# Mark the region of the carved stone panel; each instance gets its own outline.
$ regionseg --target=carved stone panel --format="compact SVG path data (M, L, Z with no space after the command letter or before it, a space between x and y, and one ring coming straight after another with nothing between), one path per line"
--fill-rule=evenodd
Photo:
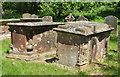
M58 63L65 65L71 66L74 67L77 63L78 53L79 47L70 45L60 44L59 42L58 47L58 51L57 52L59 61L58 59Z
M17 51L22 52L26 52L26 41L27 43L26 36L21 34L20 34L13 32L11 33L12 35L11 34L12 38L11 36L12 40L13 50L15 52L19 52Z

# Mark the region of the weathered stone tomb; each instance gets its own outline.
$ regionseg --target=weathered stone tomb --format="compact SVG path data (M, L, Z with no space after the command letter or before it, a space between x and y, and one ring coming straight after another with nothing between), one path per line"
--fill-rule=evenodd
M21 23L8 23L8 26L11 28L9 29L11 32L11 39L12 43L11 46L12 50L8 53L19 54L26 54L24 55L29 54L29 55L32 54L36 54L49 51L53 50L57 47L55 47L56 37L56 32L52 30L52 29L57 27L58 25L63 24L65 23L55 22L23 22Z
M32 14L32 15L28 13L24 13L22 16L22 18L18 19L0 19L0 34L6 34L10 33L8 29L9 29L9 26L7 26L7 23L12 23L25 22L42 22L40 21L47 22L53 22L53 20L52 16L45 16L41 18L38 18L38 16L34 14Z
M12 22L10 23L15 22L17 22L15 23L20 22L20 19L0 19L0 34L6 33L6 34L10 33L8 29L10 27L6 26L6 24Z
M85 21L75 21L73 22L66 22L65 25L59 25L58 28L54 28L55 31L57 31L57 49L56 53L58 61L58 63L70 66L71 66L75 67L73 66L80 65L80 66L82 65L91 63L101 61L105 56L107 52L110 33L113 29L112 27L106 24L93 22Z

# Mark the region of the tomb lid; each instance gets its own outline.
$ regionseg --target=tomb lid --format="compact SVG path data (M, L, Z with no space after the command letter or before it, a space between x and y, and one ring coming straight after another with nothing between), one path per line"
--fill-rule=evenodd
M61 22L24 22L20 23L9 23L6 25L11 26L28 26L32 27L37 26L44 26L57 25L63 25L65 23Z
M9 22L20 22L20 19L0 19L0 24L5 24Z
M106 24L102 23L93 22L85 21L77 21L73 22L66 22L65 25L59 25L58 28L54 28L54 30L59 31L71 33L76 34L85 35L86 36L94 34L103 32L108 31L110 31L114 29L115 28L113 28L110 26Z
M5 22L9 22L20 21L20 19L0 19L0 23Z
M37 20L42 20L42 18L21 18L20 20L24 21L28 21Z

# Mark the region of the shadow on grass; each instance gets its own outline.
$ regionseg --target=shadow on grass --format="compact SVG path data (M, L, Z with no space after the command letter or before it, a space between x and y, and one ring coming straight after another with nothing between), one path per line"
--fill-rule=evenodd
M52 58L44 60L48 63L52 63L58 60L56 57L54 57Z
M119 59L117 55L116 57L112 54L107 54L106 59L109 61L119 61ZM117 52L112 52L115 53L117 54Z
M94 63L98 66L96 67L102 68L100 70L107 75L118 75L118 68L116 66L112 66L108 64L98 63Z
M116 53L119 51L112 49L111 49L109 51Z
M8 51L7 49L6 54L9 54L9 50Z
M118 25L120 25L120 22L118 22Z
M111 69L113 68L108 65L99 63L93 63L95 64L99 67L103 69L109 68L107 69Z

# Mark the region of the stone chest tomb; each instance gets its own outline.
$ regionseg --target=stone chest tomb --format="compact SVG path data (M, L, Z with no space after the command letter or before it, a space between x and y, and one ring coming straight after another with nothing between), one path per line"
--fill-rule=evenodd
M70 66L74 66L73 67L77 65L81 65L80 66L85 64L89 64L89 63L101 61L105 56L107 52L105 51L107 51L110 33L113 29L113 28L106 24L93 22L85 21L75 21L73 22L66 22L65 25L59 25L58 28L54 28L55 31L57 31L57 49L56 53L58 61L57 61L58 63Z
M49 22L53 22L52 16L45 16L41 18L38 18L38 16L34 14L32 14L32 15L28 13L25 13L21 16L24 18L16 19L0 19L0 34L2 34L6 33L6 34L10 33L8 29L10 28L7 26L7 23L12 23L25 22L41 22L39 21L47 22L45 21Z
M45 52L55 49L56 36L56 32L52 30L54 28L61 24L65 24L64 23L56 22L22 22L18 23L8 23L9 28L10 26L9 30L11 31L11 39L12 43L11 45L12 51L11 49L10 53L19 54L33 54Z

